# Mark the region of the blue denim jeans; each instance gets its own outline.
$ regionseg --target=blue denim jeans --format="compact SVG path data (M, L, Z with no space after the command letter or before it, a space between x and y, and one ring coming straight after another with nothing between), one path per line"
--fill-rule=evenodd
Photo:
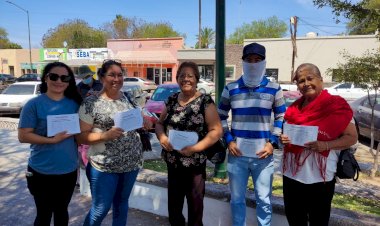
M86 173L90 183L92 199L92 205L90 210L85 219L84 226L96 226L100 225L107 214L112 204L113 207L113 226L125 226L127 222L128 206L129 208L128 202L132 189L137 177L139 170L135 170L130 172L120 173L112 173L102 172L96 169L89 163L86 169Z
M246 226L246 194L248 179L251 175L253 182L256 201L256 212L258 224L260 226L268 226L271 224L272 210L271 202L272 190L272 185L274 169L273 155L263 159L254 158L241 156L242 157L236 157L229 154L227 168L229 177L229 181L231 193L231 198L232 226Z

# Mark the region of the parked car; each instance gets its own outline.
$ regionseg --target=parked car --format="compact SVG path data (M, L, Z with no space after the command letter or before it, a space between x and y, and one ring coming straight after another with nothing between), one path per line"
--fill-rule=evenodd
M136 99L136 101L139 105L140 107L144 107L145 103L146 103L148 94L144 91L143 91L139 85L134 85L124 84L122 88L120 89L124 92L129 93L129 95Z
M211 94L215 92L215 86L214 82L201 79L200 79L197 85L197 90L204 94Z
M127 77L125 78L124 79L124 83L131 85L139 85L142 89L143 91L147 91L149 93L157 88L157 84L156 86L155 82L143 78L137 77Z
M20 114L21 110L27 101L36 96L40 94L40 86L41 82L32 81L30 82L17 82L10 85L0 94L0 115L15 114Z
M3 85L13 83L15 82L15 77L13 75L7 74L0 74L0 84Z
M293 84L280 84L281 89L284 91L297 91L298 89L297 85Z
M165 84L159 85L152 95L150 99L146 102L145 107L146 110L150 112L154 113L159 117L162 112L162 111L165 106L165 101L167 101L169 96L175 93L180 91L179 85L174 83L170 83L172 84Z
M28 81L41 81L41 76L39 74L31 73L29 74L25 74L21 76L16 79L17 82Z
M330 94L334 95L338 95L346 99L347 100L354 100L368 95L367 90L354 84L355 83L341 83L337 84L327 88L326 89ZM371 91L370 94L374 94L374 91Z
M286 108L290 106L293 102L300 98L303 95L298 91L283 91L283 94L285 102Z
M371 126L371 114L372 110L370 105L368 104L374 102L375 95L370 95L370 102L369 103L368 96L364 96L350 103L350 105L354 113L354 119L355 121L358 134L365 137L370 138ZM380 141L380 96L378 95L376 100L376 104L374 108L374 121L375 129L374 134L375 140Z

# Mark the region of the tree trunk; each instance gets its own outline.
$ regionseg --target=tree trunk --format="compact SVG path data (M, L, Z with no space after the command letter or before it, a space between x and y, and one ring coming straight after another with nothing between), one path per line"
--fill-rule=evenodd
M380 150L380 142L379 140L377 147L376 154L374 156L374 163L372 168L370 172L370 177L373 178L376 176L376 173L378 169L378 158Z

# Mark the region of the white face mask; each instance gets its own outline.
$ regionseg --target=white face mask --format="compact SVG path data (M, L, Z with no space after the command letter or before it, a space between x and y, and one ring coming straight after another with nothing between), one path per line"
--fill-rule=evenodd
M250 87L254 87L258 86L261 82L265 74L266 66L266 60L263 60L263 61L255 63L248 63L243 61L242 65L243 69L243 80L246 86Z

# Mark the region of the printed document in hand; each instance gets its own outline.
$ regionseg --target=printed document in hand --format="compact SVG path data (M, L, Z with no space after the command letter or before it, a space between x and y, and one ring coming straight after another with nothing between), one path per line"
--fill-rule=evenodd
M174 130L169 130L169 141L174 149L177 150L181 150L182 148L196 144L198 141L198 134L195 132L190 132Z
M79 118L78 114L77 113L75 114L70 114L52 115L48 115L47 118L47 136L49 137L54 136L58 133L65 131L69 134L75 134L80 133Z
M143 117L141 111L141 109L137 108L135 108L130 110L122 112L119 112L115 114L114 119L115 127L121 128L125 131L130 131L143 127Z
M292 144L300 146L304 146L304 144L308 142L317 141L318 130L318 126L305 126L289 124L285 123L283 127L283 134L287 135L291 141L291 145Z

